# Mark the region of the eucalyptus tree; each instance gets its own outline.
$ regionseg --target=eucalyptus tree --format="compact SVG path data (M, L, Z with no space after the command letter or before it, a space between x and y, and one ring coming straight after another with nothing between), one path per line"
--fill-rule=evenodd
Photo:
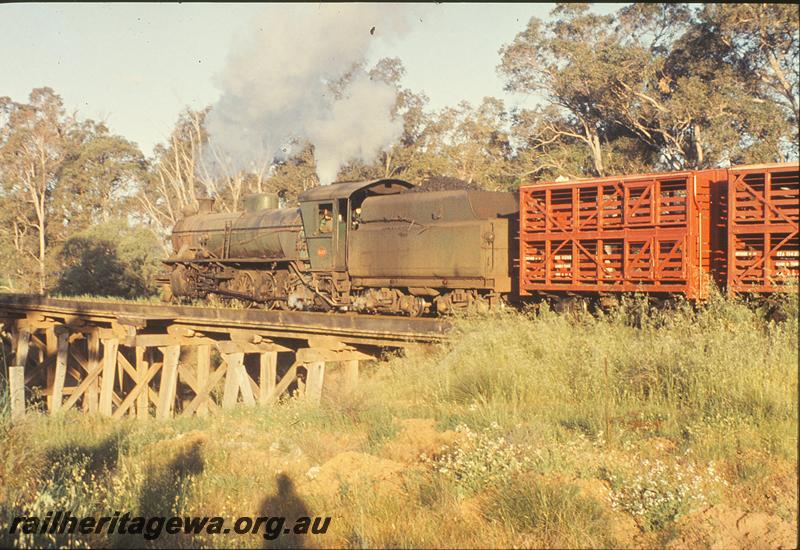
M798 31L796 6L746 5L631 4L610 15L593 14L588 4L558 4L547 22L532 17L525 29L500 51L501 61L498 70L506 80L506 89L537 96L540 107L514 113L514 138L524 144L518 155L520 172L525 175L547 174L558 171L599 175L633 170L694 168L732 163L782 161L797 142L797 103Z
M3 122L0 126L0 182L4 207L10 209L11 215L2 229L7 241L13 244L16 255L17 266L23 270L32 260L35 267L36 279L30 286L43 294L47 286L48 264L48 229L54 191L58 182L58 173L65 157L69 130L74 121L65 115L62 100L51 88L38 88L31 92L28 103L17 103L6 97L0 100Z
M59 259L58 250L69 236L115 215L120 217L127 211L126 204L145 170L145 161L137 146L119 136L112 135L104 124L89 120L81 120L74 114L66 113L61 97L50 88L37 88L32 91L26 103L0 97L0 245L2 249L5 285L16 290L35 290L43 294L55 279L63 266Z

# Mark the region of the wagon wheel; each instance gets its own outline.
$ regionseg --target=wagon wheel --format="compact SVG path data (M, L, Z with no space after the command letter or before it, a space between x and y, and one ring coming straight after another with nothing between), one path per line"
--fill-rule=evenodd
M240 272L234 280L233 291L256 298L256 286L255 277L251 274L247 272ZM253 308L256 304L255 301L235 298L230 301L236 305L245 309Z
M264 273L262 277L261 285L259 286L257 295L260 299L265 300L263 307L268 310L275 309L280 306L280 301L274 300L278 293L278 286L274 275L270 273Z

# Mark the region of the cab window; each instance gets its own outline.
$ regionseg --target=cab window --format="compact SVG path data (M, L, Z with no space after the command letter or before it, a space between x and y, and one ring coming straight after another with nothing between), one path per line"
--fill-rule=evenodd
M333 230L333 207L332 203L322 203L318 205L318 232L321 234L330 234Z

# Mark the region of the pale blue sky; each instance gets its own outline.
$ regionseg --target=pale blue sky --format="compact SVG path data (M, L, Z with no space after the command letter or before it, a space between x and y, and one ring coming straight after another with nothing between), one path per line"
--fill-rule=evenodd
M180 111L187 106L198 108L212 103L220 96L211 79L222 66L233 40L248 29L248 24L264 7L252 4L5 4L0 6L0 95L24 102L32 88L48 85L61 95L70 111L77 110L80 116L106 120L112 131L138 143L145 154L150 154L154 145L167 137ZM424 91L430 98L430 106L437 109L464 100L476 103L488 95L504 98L511 106L527 99L506 94L495 70L499 60L498 49L512 40L532 16L546 18L553 4L429 4L424 15L407 34L391 43L379 43L370 54L374 60L387 56L402 58L407 71L403 84L415 91ZM618 8L620 4L596 5L597 12L608 13Z

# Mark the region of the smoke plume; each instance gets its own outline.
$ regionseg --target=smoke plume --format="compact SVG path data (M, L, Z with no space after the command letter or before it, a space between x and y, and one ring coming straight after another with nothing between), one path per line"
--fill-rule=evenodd
M372 80L362 66L375 40L390 40L407 31L412 8L402 5L334 4L306 5L271 5L256 19L250 32L239 39L229 55L226 65L214 80L222 95L208 114L206 124L212 146L237 170L244 170L286 158L297 152L297 146L307 141L314 145L318 176L322 184L333 182L342 163L355 159L369 162L401 136L403 122L392 119L391 110L395 101L395 89L385 82ZM342 82L343 77L347 83L334 94L330 85Z

